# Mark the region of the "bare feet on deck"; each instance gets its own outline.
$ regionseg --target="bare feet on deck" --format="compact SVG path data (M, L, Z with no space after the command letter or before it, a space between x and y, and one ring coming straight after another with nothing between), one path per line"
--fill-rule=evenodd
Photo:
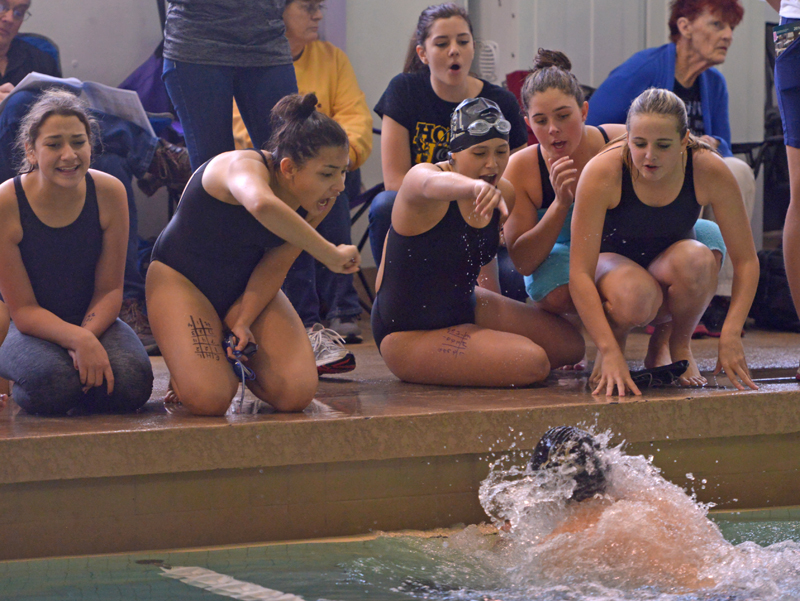
M700 387L707 384L707 379L700 374L699 369L690 349L689 348L685 354L677 351L673 352L673 356L676 361L687 359L689 361L689 365L686 371L679 379L679 384L682 386L695 387Z
M163 401L165 405L169 405L174 406L180 404L180 400L174 390L171 378Z
M584 371L588 365L588 361L585 353L580 362L574 364L570 364L558 367L556 370L567 371Z
M672 331L671 322L657 325L649 340L647 353L644 362L644 367L648 369L671 364L673 361L669 347L669 339Z

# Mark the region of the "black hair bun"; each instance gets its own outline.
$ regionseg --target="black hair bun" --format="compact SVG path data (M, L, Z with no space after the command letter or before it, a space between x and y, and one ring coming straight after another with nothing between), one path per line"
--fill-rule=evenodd
M551 50L540 48L539 49L536 56L534 59L533 70L539 70L551 67L557 67L567 72L571 71L572 66L571 62L565 54L557 50Z
M288 122L306 121L316 110L318 102L317 96L313 92L304 95L296 94L287 95L276 104L272 111L272 118Z

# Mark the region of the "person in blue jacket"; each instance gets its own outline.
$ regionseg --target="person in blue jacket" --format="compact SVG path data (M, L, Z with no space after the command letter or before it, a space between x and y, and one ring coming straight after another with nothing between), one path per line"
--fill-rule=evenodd
M732 155L727 85L724 76L714 67L725 61L735 27L742 21L744 10L738 0L671 0L669 25L671 41L665 45L640 51L612 71L591 97L586 124L595 126L608 123L624 123L632 101L645 90L652 87L672 90L686 105L692 133L719 153L735 176L744 200L748 218L752 219L755 197L755 181L751 167ZM718 336L730 301L733 274L731 262L726 262L720 273L716 295L702 322L700 333ZM702 217L716 221L711 210L705 210Z

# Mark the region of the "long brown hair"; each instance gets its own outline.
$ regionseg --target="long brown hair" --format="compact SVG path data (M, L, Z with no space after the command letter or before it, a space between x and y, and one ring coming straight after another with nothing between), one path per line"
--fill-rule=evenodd
M290 158L297 166L301 166L307 161L319 155L322 148L331 147L349 148L347 135L341 126L331 118L316 110L318 100L314 92L305 95L291 94L281 99L272 110L270 117L273 132L264 148L269 151L276 162L280 162L284 158Z
M555 88L574 98L580 108L584 104L585 96L575 75L571 73L571 62L565 54L559 51L540 48L534 60L533 70L526 78L522 88L521 95L526 112L531 98L537 93L544 92L550 89Z
M21 121L18 133L15 142L15 151L22 156L19 162L18 173L22 174L29 173L37 169L37 165L31 163L27 158L26 147L33 148L42 126L50 116L73 116L79 119L85 127L90 147L94 145L98 125L95 119L90 116L88 104L73 93L62 89L51 89L42 93L39 99L35 101Z
M405 62L402 73L412 73L424 70L426 66L420 60L416 50L416 46L423 46L429 35L434 22L440 19L445 19L457 16L466 21L474 41L474 34L471 21L466 10L451 2L430 6L421 12L415 31L410 40Z

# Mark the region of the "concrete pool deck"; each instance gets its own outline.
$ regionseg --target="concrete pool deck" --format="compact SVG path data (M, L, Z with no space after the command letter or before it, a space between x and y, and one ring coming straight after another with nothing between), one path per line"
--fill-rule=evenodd
M138 415L42 418L26 415L12 404L0 414L0 557L9 559L193 547L353 535L376 530L427 529L484 520L476 492L495 453L530 449L545 430L553 425L582 423L615 433L614 441L627 441L629 453L651 455L668 479L727 510L800 505L800 387L793 378L800 355L800 335L750 330L744 340L749 363L761 385L760 391L736 392L724 378L711 379L709 388L649 390L641 397L591 397L584 378L565 373L554 374L545 385L521 389L465 389L412 385L399 382L385 367L371 339L351 347L359 365L353 373L322 378L316 400L305 413L199 418L180 409L167 412L162 401L169 378L162 359L153 359L157 382L152 399ZM703 372L714 370L716 340L695 340L694 350ZM647 336L633 333L627 352L632 362L643 357Z

